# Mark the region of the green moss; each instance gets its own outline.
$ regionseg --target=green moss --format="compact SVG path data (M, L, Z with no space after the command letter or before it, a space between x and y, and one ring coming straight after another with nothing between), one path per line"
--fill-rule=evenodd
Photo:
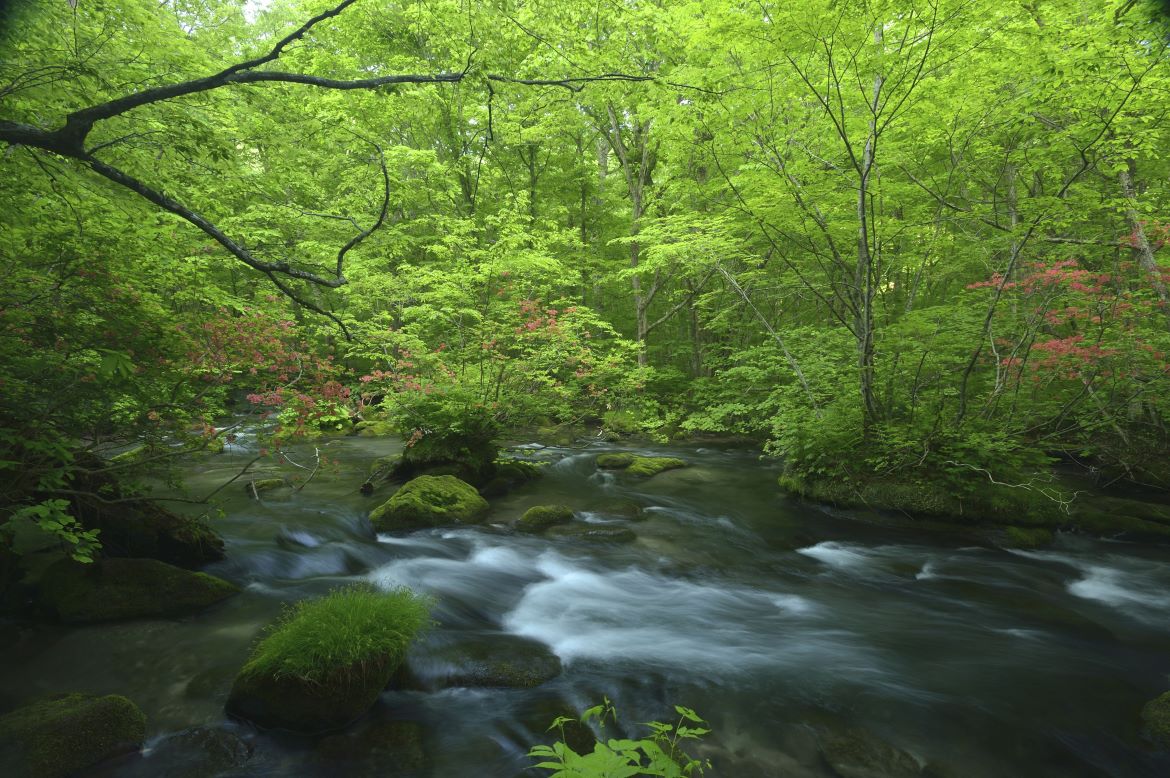
M626 468L626 472L632 475L644 477L650 477L666 470L685 467L687 463L682 459L667 457L635 457L633 462Z
M1044 547L1050 545L1054 539L1053 531L1043 528L1026 528L1010 526L1004 529L1003 545L1012 548L1031 549Z
M245 487L245 491L251 496L258 499L259 493L285 487L289 485L283 478L271 478L249 481Z
M376 420L358 422L354 425L352 431L360 436L367 437L383 437L392 436L397 434L397 430L395 426L389 422Z
M42 603L67 623L88 623L144 617L176 617L194 613L237 593L239 588L228 582L208 574L192 572L153 559L125 559L111 558L83 564L64 559L47 569L40 585Z
M481 495L486 497L500 496L526 483L541 477L543 473L538 465L520 460L496 460L495 465L495 475L479 489Z
M347 725L370 708L404 659L408 646L429 623L428 602L405 589L386 593L367 587L353 587L332 592L323 598L298 603L269 629L269 634L256 647L232 687L227 706L228 711L263 726L306 732L325 731Z
M58 778L91 767L107 759L140 749L145 736L145 716L129 699L114 695L101 697L78 694L71 694L44 699L0 717L0 772L6 775L33 778Z
M180 515L148 500L134 500L113 504L79 498L73 507L73 513L86 528L99 530L103 551L107 556L130 557L148 557L186 568L197 568L224 558L224 540L201 518Z
M517 530L530 533L538 533L558 524L567 524L573 520L574 514L572 509L563 505L543 505L529 508L514 525Z
M397 453L376 458L371 464L369 470L369 476L373 477L382 473L393 472L400 466L402 459L402 453Z
M633 463L635 459L634 455L626 453L611 453L599 455L596 460L597 467L604 469L623 469L627 468Z
M1143 726L1143 734L1162 750L1170 751L1170 692L1166 692L1157 698L1147 703L1143 708L1141 715Z
M391 531L432 527L455 523L478 523L490 509L487 501L469 484L451 475L437 476L420 476L407 483L385 503L371 512L370 519L377 531Z

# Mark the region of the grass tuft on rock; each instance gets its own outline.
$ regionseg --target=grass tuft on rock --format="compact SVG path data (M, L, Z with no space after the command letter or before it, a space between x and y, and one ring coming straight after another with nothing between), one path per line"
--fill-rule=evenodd
M341 680L338 676L359 673L369 665L396 668L402 661L411 642L430 624L428 599L403 588L383 593L369 586L358 585L336 590L321 598L303 601L292 606L269 628L269 633L255 648L242 674L296 679L313 683L323 683Z

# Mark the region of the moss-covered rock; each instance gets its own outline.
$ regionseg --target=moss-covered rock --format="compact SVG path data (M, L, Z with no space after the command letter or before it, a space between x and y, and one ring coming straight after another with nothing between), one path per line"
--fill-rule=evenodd
M269 478L267 479L258 479L249 481L245 486L245 491L254 499L259 499L261 493L290 486L284 478Z
M1143 734L1161 750L1170 751L1170 692L1167 692L1146 704L1143 708L1141 715L1143 726Z
M110 556L157 559L181 567L195 569L224 558L224 541L203 519L180 515L147 500L137 500L107 505L96 500L79 498L80 502L74 504L74 514L86 528L99 530L104 555Z
M370 420L366 421L361 421L354 424L350 433L365 437L384 437L396 435L397 431L393 424L386 421L376 420Z
M635 459L634 455L626 453L608 453L599 455L596 459L596 467L603 469L624 469L632 465Z
M461 523L477 523L482 520L489 510L488 502L469 484L451 475L437 476L420 476L407 483L385 503L372 511L369 517L376 531L384 532L432 527Z
M256 648L235 679L225 707L229 713L262 726L310 734L341 729L369 711L404 659L408 645L428 623L427 603L406 590L384 593L360 586L336 591L322 598L300 603L269 629L269 634Z
M1000 545L1009 548L1029 549L1042 548L1052 544L1055 538L1054 534L1050 529L1035 527L1022 527L1008 526L1001 532L1001 537L997 538Z
M140 749L145 736L145 715L126 697L111 695L102 697L70 693L41 700L0 717L0 774L33 778L57 778L91 767L107 759Z
M207 574L188 571L153 559L108 558L85 564L63 559L47 569L40 583L41 603L66 623L89 623L145 617L177 617L194 613L237 593L240 589L229 582Z
M517 460L496 461L494 476L478 489L481 495L487 497L501 496L522 485L542 476L541 468L533 463Z
M547 532L548 536L564 539L577 539L591 542L610 543L625 543L634 542L637 538L636 532L628 528L610 525L591 524L579 522L570 524L551 527Z
M1088 495L1077 495L1054 488L1043 491L978 482L966 494L945 484L914 477L855 480L840 478L807 479L785 474L779 477L779 487L790 493L813 501L830 503L844 507L895 510L916 516L937 517L967 524L987 523L1008 525L1020 529L1044 528L1050 531L1060 529L1131 540L1170 541L1170 524L1162 523L1163 506L1129 500L1116 500Z
M686 467L687 463L681 459L670 457L635 457L633 462L625 469L625 473L643 477L649 477L667 470Z
M563 505L543 505L530 508L516 521L515 528L519 531L529 533L539 533L555 525L568 524L573 520L574 514L572 509Z

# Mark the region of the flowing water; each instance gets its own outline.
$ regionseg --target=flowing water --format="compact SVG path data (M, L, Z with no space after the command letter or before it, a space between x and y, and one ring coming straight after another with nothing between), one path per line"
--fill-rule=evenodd
M396 441L351 437L332 441L321 450L338 465L321 473L302 491L278 490L252 501L233 483L215 524L228 542L228 558L208 570L245 586L243 594L193 619L37 630L7 651L0 668L3 703L60 691L125 694L148 715L149 739L145 754L102 769L100 775L352 775L519 776L531 762L525 755L554 716L611 698L622 716L616 732L643 735L636 722L669 718L675 702L698 710L714 730L700 748L718 776L833 776L817 745L823 738L860 731L906 752L937 776L1170 776L1170 760L1145 749L1138 735L1140 706L1170 687L1170 549L1063 537L1048 551L1010 552L943 533L811 506L782 496L775 484L776 470L748 449L678 445L642 449L583 442L576 447L524 447L519 453L546 464L544 478L497 500L485 525L375 537L364 517L390 490L365 498L356 490L373 458L401 449ZM221 707L233 678L264 625L290 603L354 581L390 588L404 585L435 596L437 626L415 654L425 673L427 648L518 635L548 646L564 663L562 675L534 689L451 688L428 691L386 691L376 712L340 738L315 739L260 732L226 719ZM506 529L527 507L566 503L585 521L630 526L639 540L623 545L517 535ZM595 469L594 456L612 449L683 457L692 467L637 481ZM242 441L190 468L187 485L196 493L222 483L253 455ZM406 720L420 725L427 766L403 769L386 725ZM293 452L301 465L312 459L311 444Z

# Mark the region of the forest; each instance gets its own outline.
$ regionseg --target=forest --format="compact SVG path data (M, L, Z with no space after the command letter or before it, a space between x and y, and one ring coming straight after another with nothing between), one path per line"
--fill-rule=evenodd
M1170 763L1170 167L1170 10L1159 0L267 0L22 0L0 10L0 682L0 764L20 775L224 775L726 775L730 776L1165 775ZM51 733L65 727L98 733L65 750Z

